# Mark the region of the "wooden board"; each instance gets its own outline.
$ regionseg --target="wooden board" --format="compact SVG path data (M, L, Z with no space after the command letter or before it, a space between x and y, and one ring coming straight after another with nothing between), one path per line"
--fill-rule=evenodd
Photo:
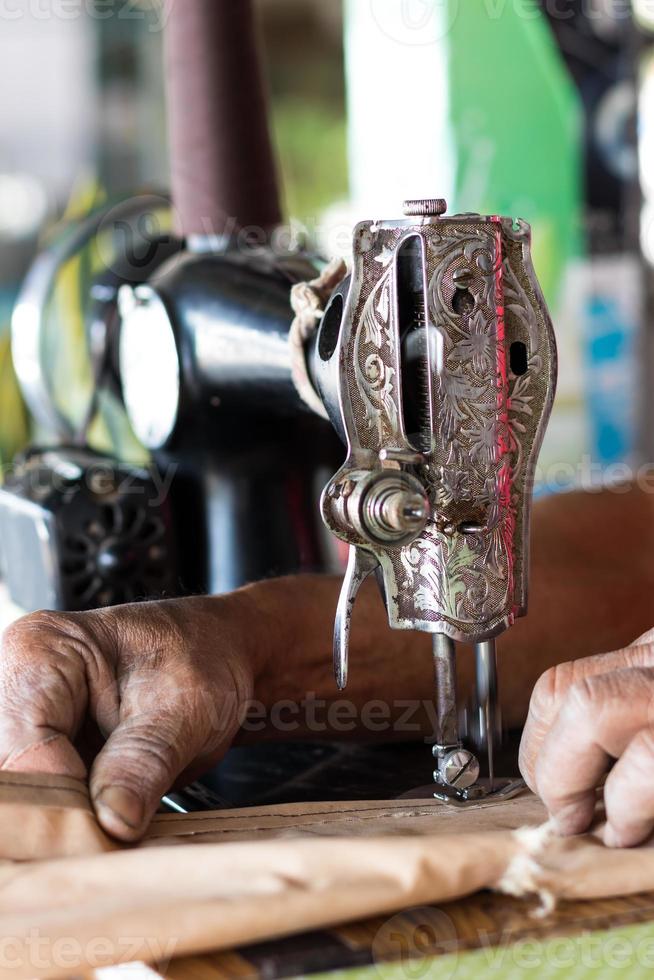
M333 929L245 947L239 950L184 958L159 967L159 974L169 980L270 980L317 972L435 956L482 948L494 948L529 938L544 939L562 935L574 935L642 922L654 922L654 892L629 897L591 901L563 902L547 919L537 917L538 904L488 892L443 905L403 911L391 917L379 917Z

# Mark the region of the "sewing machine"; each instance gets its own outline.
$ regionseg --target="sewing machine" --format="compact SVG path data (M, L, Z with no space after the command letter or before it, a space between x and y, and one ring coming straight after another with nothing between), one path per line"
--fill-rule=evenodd
M339 689L347 683L349 625L356 593L367 575L377 574L391 627L432 633L439 733L434 747L436 794L461 805L489 795L507 798L520 784L495 778L493 748L500 733L495 638L527 610L530 506L535 464L552 405L556 375L556 350L552 326L530 259L530 227L521 220L472 214L446 216L444 200L406 201L403 220L363 222L354 230L352 272L333 293L308 348L311 377L336 430L347 445L347 459L323 491L322 518L333 533L349 545L349 559L337 611L334 638L334 670ZM474 644L477 678L475 715L467 733L488 751L488 778L479 780L479 761L461 742L457 701L455 641Z
M494 638L526 612L530 503L535 463L554 396L556 357L553 331L530 259L530 229L522 220L466 214L445 218L445 201L407 202L403 220L361 223L355 228L351 276L328 268L322 276L292 289L297 318L288 332L287 358L276 357L277 372L271 373L265 347L247 348L251 319L227 314L228 278L242 275L227 256L190 260L146 286L121 288L121 363L127 406L134 426L146 442L153 431L159 446L172 438L185 402L203 386L189 376L190 350L212 350L210 388L203 401L221 407L231 399L299 411L298 398L317 414L326 414L347 446L347 458L322 493L321 512L325 525L350 548L335 624L334 667L338 688L346 687L350 622L357 590L368 574L377 573L392 628L432 632L439 734L435 748L437 794L459 805L490 795L504 799L522 785L495 777L494 744L500 735ZM480 762L461 742L456 682L456 641L475 645L477 681L474 711L468 713L467 737L488 752L488 778L479 779ZM175 401L165 427L146 396L149 371L142 338L167 366L156 382ZM197 307L180 301L203 262L213 270ZM298 324L305 345L297 344Z

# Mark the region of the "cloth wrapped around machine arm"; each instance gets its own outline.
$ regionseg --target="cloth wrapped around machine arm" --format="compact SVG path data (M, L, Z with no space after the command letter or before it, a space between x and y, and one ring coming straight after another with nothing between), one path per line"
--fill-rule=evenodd
M541 803L529 793L500 804L481 803L463 811L429 800L408 800L296 804L156 817L145 840L138 847L121 847L98 827L84 783L64 777L0 772L0 977L25 978L63 976L125 960L156 960L196 952L215 950L426 904L447 901L488 887L516 894L540 894L546 905L556 899L624 895L654 888L654 847L623 851L606 849L595 835L563 840L549 832Z

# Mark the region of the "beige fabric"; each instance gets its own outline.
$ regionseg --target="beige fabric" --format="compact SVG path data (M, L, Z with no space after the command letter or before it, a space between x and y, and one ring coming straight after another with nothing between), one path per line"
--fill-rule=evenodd
M117 849L98 828L82 783L51 776L21 776L0 772L0 919L0 978L59 977L125 960L159 960L190 953L217 949L423 904L444 901L487 887L574 897L626 894L654 887L654 849L609 853L591 836L564 842L541 830L515 830L525 822L535 827L544 819L541 805L530 793L501 805L481 804L462 813L430 800L296 805L183 816L157 816L144 847Z
M85 784L65 777L0 772L0 859L16 861L32 861L45 858L57 858L110 851L119 848L100 828L96 821Z
M528 792L499 806L481 803L467 809L464 817L461 810L446 806L433 799L292 804L182 815L168 814L156 816L145 843L150 846L185 842L212 843L312 836L327 837L365 837L398 835L417 836L466 833L516 829L526 824L535 825L542 823L546 816L543 806L537 798Z

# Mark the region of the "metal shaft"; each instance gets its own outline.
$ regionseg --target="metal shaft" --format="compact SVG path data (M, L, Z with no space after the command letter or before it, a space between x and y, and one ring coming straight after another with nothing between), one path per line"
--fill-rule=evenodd
M456 654L454 640L442 634L435 633L432 638L436 685L436 710L438 730L437 735L437 743L442 746L456 746L460 743L458 730L456 676Z
M488 772L491 791L493 787L494 775L494 744L498 719L498 694L496 648L494 639L475 644L476 678L476 693L483 730L482 736L486 746L488 761Z

